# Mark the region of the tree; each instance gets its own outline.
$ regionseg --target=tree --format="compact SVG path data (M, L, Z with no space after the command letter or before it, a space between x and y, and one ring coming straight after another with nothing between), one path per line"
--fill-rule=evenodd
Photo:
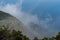
M25 36L24 37L25 40L31 40Z
M38 40L37 36L36 38L35 36L34 40Z
M59 31L57 36L56 34L56 40L60 40L60 33Z
M0 27L0 40L29 40L29 38L23 35L21 31L18 31L14 29L10 31L8 28L9 27L4 26L2 27Z
M51 37L53 38L49 38L49 40L55 40L55 37Z
M49 40L47 39L49 38L45 37L41 40Z
M8 27L5 27L4 24L1 28L0 26L0 40L8 40L10 36L10 32L9 34L10 30L9 32Z

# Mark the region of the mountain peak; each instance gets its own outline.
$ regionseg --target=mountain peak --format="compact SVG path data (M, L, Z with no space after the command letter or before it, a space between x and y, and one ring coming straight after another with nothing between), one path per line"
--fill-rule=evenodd
M11 16L11 15L5 12L1 11L0 12L0 20L6 19L6 18Z

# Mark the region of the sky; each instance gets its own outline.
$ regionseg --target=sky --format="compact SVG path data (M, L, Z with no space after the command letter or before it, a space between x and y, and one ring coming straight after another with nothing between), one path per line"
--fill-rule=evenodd
M39 31L40 29L39 28L42 27L43 30L47 29L49 32L52 32L52 33L57 33L57 32L60 32L60 0L0 0L0 10L1 10L10 14L12 15L24 23L25 25L27 25L29 29L32 29L33 31L39 34L41 32ZM39 29L39 30L35 30L33 28L36 28L34 27L32 28L32 27L29 26L31 23L39 25L39 27L37 27L37 29ZM38 31L38 32L37 32Z

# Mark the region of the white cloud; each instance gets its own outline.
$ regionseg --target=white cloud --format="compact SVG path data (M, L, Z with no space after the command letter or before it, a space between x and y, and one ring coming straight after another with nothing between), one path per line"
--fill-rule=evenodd
M1 10L10 14L16 17L17 18L25 24L27 25L31 22L38 24L39 24L40 21L41 25L43 25L41 26L48 27L47 23L52 20L51 18L47 18L44 20L40 20L39 22L39 20L36 14L34 15L33 15L29 13L25 13L21 11L21 6L22 8L21 4L22 6L22 0L20 0L15 4L9 4L9 3L3 6L1 4L0 9ZM3 3L4 2L0 3L3 4ZM23 0L23 1L24 1L25 0ZM33 9L34 9L34 8L33 7ZM29 28L30 28L30 27L29 26ZM42 31L42 30L41 29L41 31ZM32 32L33 32L33 31L32 30Z
M13 14L16 15L16 11L17 11L16 5L8 4L6 4L2 9L2 11L4 11L13 15Z
M37 15L32 15L28 13L27 13L25 14L24 14L23 18L23 22L26 24L28 24L32 22L38 24L39 24L39 21Z
M0 6L3 8L0 8L1 10L10 14L16 17L24 23L27 24L31 22L36 23L40 22L39 21L37 15L33 15L29 13L23 13L21 10L22 1L21 0L21 4L16 3L18 4L9 4L9 3L4 6ZM17 7L20 5L20 8Z
M2 1L0 4L1 4L0 9L1 10L5 12L7 12L12 15L14 16L23 22L23 23L28 24L31 22L38 24L39 24L39 21L42 26L43 24L45 28L45 26L48 27L47 24L47 23L53 19L49 18L46 18L46 20L40 20L40 22L36 14L34 15L33 15L29 13L23 13L21 10L22 6L21 6L24 0L17 0L19 1L15 4L9 4L9 3L4 6L1 5L5 2ZM50 16L50 15L49 14L49 16Z
M17 2L16 4L10 4L10 3L8 3L3 6L3 5L0 6L0 10L2 10L2 11L6 12L12 15L12 16L14 16L19 19L20 21L22 21L24 24L28 25L30 22L38 23L39 21L37 15L32 15L28 13L24 13L21 11L22 0L21 1L19 0L20 2ZM2 2L2 5L4 2ZM32 31L32 33L34 32ZM20 3L21 2L21 3ZM29 27L28 27L29 28ZM30 29L31 30L31 29Z

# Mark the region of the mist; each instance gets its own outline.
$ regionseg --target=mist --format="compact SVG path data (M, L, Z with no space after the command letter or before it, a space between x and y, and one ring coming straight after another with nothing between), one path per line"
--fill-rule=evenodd
M30 30L32 30L32 33L34 31L34 33L36 33L37 34L37 36L40 35L40 31L39 31L41 27L41 29L43 29L43 32L50 33L53 34L54 31L55 31L54 26L57 23L56 19L53 19L56 18L56 12L54 13L55 10L57 9L58 10L59 8L58 9L55 6L60 3L58 1L56 2L56 0L54 1L54 0L50 0L49 2L48 0L45 1L44 0L18 0L15 4L6 3L6 4L4 3L4 1L1 1L0 4L1 6L0 6L0 10L6 12L13 16L16 17L17 19L20 20L21 22L24 23L25 25L27 25ZM34 29L32 29L32 27L30 27L30 23L37 24L38 25L38 27L36 27L38 30L34 30ZM51 11L52 10L52 7L55 7L56 9L54 10L54 11ZM33 28L35 28L34 26ZM48 30L47 32L46 30ZM48 34L45 34L48 35ZM3 5L3 4L5 4ZM60 19L58 18L58 19ZM58 3L57 3L58 2ZM55 4L56 4L56 5ZM59 5L58 5L59 6ZM58 14L59 15L59 14ZM56 21L56 22L55 21ZM53 30L54 29L54 30ZM42 31L42 30L41 30ZM45 30L45 31L44 30ZM52 31L53 30L53 31ZM43 34L42 34L43 35ZM54 34L55 35L55 34ZM51 35L50 36L51 36Z

